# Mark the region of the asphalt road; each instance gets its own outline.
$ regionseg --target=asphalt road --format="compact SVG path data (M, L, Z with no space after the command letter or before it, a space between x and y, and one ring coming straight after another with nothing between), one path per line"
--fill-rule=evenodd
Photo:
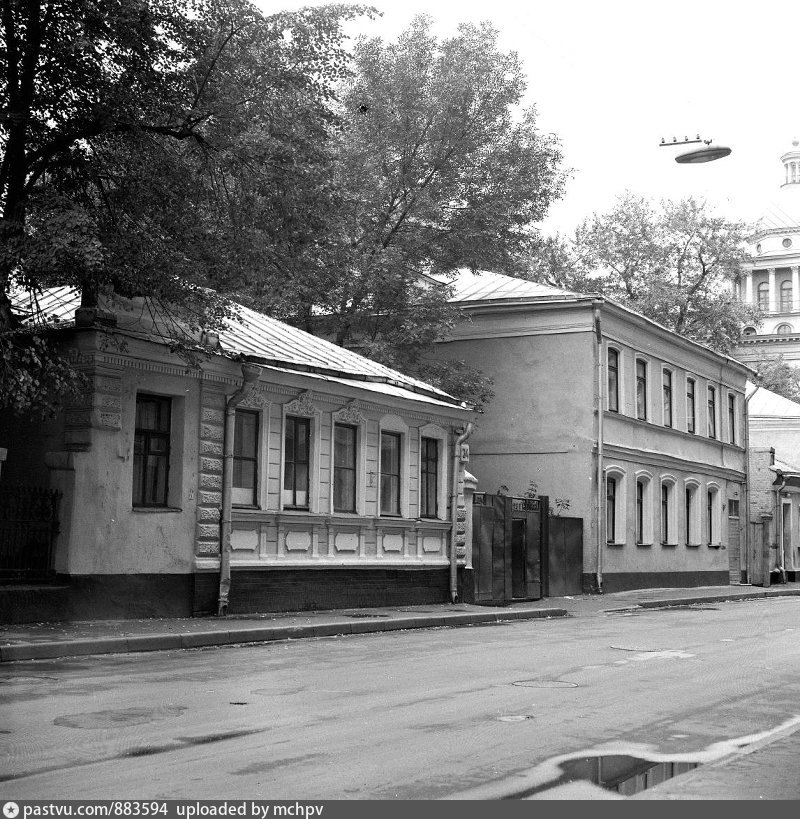
M605 754L709 763L728 752L738 738L791 729L800 709L800 602L793 597L677 609L598 614L583 618L530 621L481 627L385 633L248 646L13 663L0 665L0 796L11 799L300 799L431 799L495 789L534 771L544 784L553 774L551 760L564 755Z

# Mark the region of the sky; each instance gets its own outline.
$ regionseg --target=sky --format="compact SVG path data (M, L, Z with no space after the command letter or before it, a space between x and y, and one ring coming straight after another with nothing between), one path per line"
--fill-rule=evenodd
M373 0L383 17L358 23L351 32L393 40L417 14L426 13L435 20L435 31L441 38L454 34L459 23L490 21L498 29L500 48L518 52L529 82L524 103L536 105L539 130L558 135L570 177L564 197L552 205L542 228L544 233L569 233L588 216L609 211L618 195L629 191L657 200L693 196L706 199L719 215L752 223L780 199L779 188L785 177L780 159L800 134L800 48L796 42L800 24L800 5L794 0L761 0L757 3L703 0L562 0L518 2L514 0L422 2L418 0ZM700 165L677 165L674 156L695 146L661 146L661 141L698 136L733 149L729 157ZM323 3L289 0L254 0L267 13Z

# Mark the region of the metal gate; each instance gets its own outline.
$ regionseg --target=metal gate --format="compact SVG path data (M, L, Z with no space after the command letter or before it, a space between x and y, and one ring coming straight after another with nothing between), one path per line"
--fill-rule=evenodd
M48 575L52 570L52 550L58 530L58 510L61 492L42 488L18 486L14 487L0 487L0 575L7 577L31 577Z
M583 518L554 516L549 519L548 560L547 582L545 592L546 596L557 597L583 593Z
M533 499L476 493L473 499L473 563L476 603L500 604L516 600L540 599L543 595L543 544L547 542L548 498L542 497Z

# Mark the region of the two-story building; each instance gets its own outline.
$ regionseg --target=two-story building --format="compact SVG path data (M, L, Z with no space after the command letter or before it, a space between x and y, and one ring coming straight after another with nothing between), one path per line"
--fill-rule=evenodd
M457 533L454 526L463 468L457 454L472 411L448 394L330 343L243 307L219 337L216 352L194 369L174 353L134 302L112 314L80 306L80 295L62 288L39 295L39 308L65 321L52 337L87 377L87 391L51 421L0 417L0 445L7 450L0 486L2 514L21 517L26 496L18 483L59 492L59 531L51 553L32 555L32 540L0 541L0 570L6 575L47 574L58 580L58 594L19 586L5 589L5 617L44 619L99 617L183 616L218 611L269 611L449 601L456 572L450 562L456 548L464 563L463 504ZM10 521L0 535L31 522Z
M746 565L739 516L746 478L744 394L748 368L602 297L577 294L499 274L462 272L457 280L454 299L466 317L438 347L437 355L466 360L494 378L496 395L472 434L470 470L487 493L506 486L512 494L522 494L534 482L541 494L569 501L569 514L584 518L583 588L610 591L647 587L698 586L739 582Z

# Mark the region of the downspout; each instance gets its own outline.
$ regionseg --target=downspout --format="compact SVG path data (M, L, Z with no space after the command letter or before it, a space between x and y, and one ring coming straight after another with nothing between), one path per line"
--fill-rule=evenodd
M472 422L468 422L461 434L457 437L454 446L452 462L452 488L450 508L452 521L450 540L450 591L451 603L455 604L458 600L457 577L457 529L458 491L461 457L461 447L471 435L473 428Z
M243 379L243 383L227 400L225 409L223 457L222 499L220 530L220 566L218 608L218 616L227 615L231 582L231 559L232 499L233 462L235 421L235 408L251 393L258 382L261 372L261 366L244 362L241 366Z
M751 512L750 507L750 452L749 429L749 402L754 395L759 391L761 385L756 385L754 391L745 397L744 406L744 433L745 455L745 544L746 554L745 567L747 584L751 584L752 579L751 553L750 551L751 537L750 516Z
M601 313L599 304L595 303L593 307L593 316L596 341L595 354L595 363L597 371L597 383L595 411L597 416L596 477L596 518L595 522L596 536L596 579L597 593L602 593L603 581L603 568L602 564L603 552L603 449L604 435L603 376L602 336Z

